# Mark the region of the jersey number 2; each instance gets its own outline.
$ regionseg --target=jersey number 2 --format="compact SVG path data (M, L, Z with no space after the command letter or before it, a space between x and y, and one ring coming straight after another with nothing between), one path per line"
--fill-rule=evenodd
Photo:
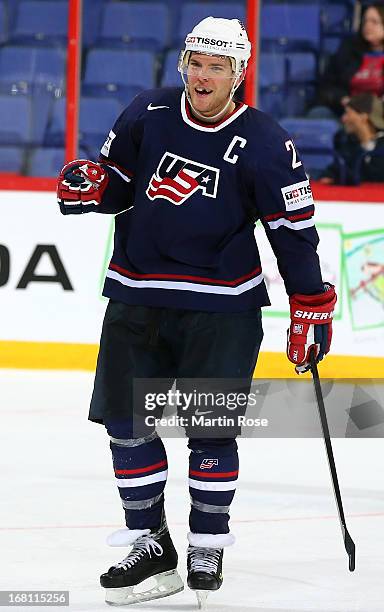
M297 159L297 152L295 148L294 144L292 140L286 140L285 144L287 151L292 151L292 168L295 169L301 166L302 162L301 161Z

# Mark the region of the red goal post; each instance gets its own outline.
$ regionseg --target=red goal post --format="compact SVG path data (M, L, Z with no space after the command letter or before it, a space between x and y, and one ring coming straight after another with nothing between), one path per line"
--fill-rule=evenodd
M66 118L65 162L67 162L77 157L78 147L79 116L79 103L81 95L81 63L82 41L82 10L83 0L69 0L68 27L67 75Z
M259 53L259 20L261 0L247 0L247 10L246 27L249 39L252 46L252 54L248 63L248 67L245 82L245 102L250 106L257 106L258 73Z

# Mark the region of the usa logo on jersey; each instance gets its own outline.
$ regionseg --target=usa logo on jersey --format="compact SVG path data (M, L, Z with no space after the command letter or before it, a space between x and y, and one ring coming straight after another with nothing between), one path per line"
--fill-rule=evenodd
M163 156L155 172L151 178L146 193L150 200L154 200L157 198L165 199L176 205L181 205L197 191L201 190L204 196L216 198L220 170L179 156L172 153L166 152Z

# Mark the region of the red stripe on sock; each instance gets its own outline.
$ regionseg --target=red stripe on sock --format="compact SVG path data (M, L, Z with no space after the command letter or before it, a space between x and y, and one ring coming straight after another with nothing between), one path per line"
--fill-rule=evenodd
M115 470L115 474L118 475L122 475L135 474L148 472L153 470L156 469L167 466L167 462L168 461L164 460L162 461L157 463L146 467L133 469L129 470Z
M233 477L238 476L238 470L229 472L221 473L209 473L204 471L200 471L190 470L189 473L192 476L201 476L209 478L216 478L216 477L220 478Z

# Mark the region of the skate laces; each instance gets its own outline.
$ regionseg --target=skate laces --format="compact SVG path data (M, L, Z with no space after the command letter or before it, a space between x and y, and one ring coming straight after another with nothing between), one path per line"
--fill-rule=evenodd
M151 559L152 557L152 553L156 556L161 556L163 553L163 548L156 540L149 536L144 536L137 539L132 549L128 555L120 562L113 567L118 568L122 568L126 570L130 568L137 562L147 553Z
M200 571L210 573L216 573L222 549L218 548L194 547L190 547L188 554L190 561L190 571L195 572Z

